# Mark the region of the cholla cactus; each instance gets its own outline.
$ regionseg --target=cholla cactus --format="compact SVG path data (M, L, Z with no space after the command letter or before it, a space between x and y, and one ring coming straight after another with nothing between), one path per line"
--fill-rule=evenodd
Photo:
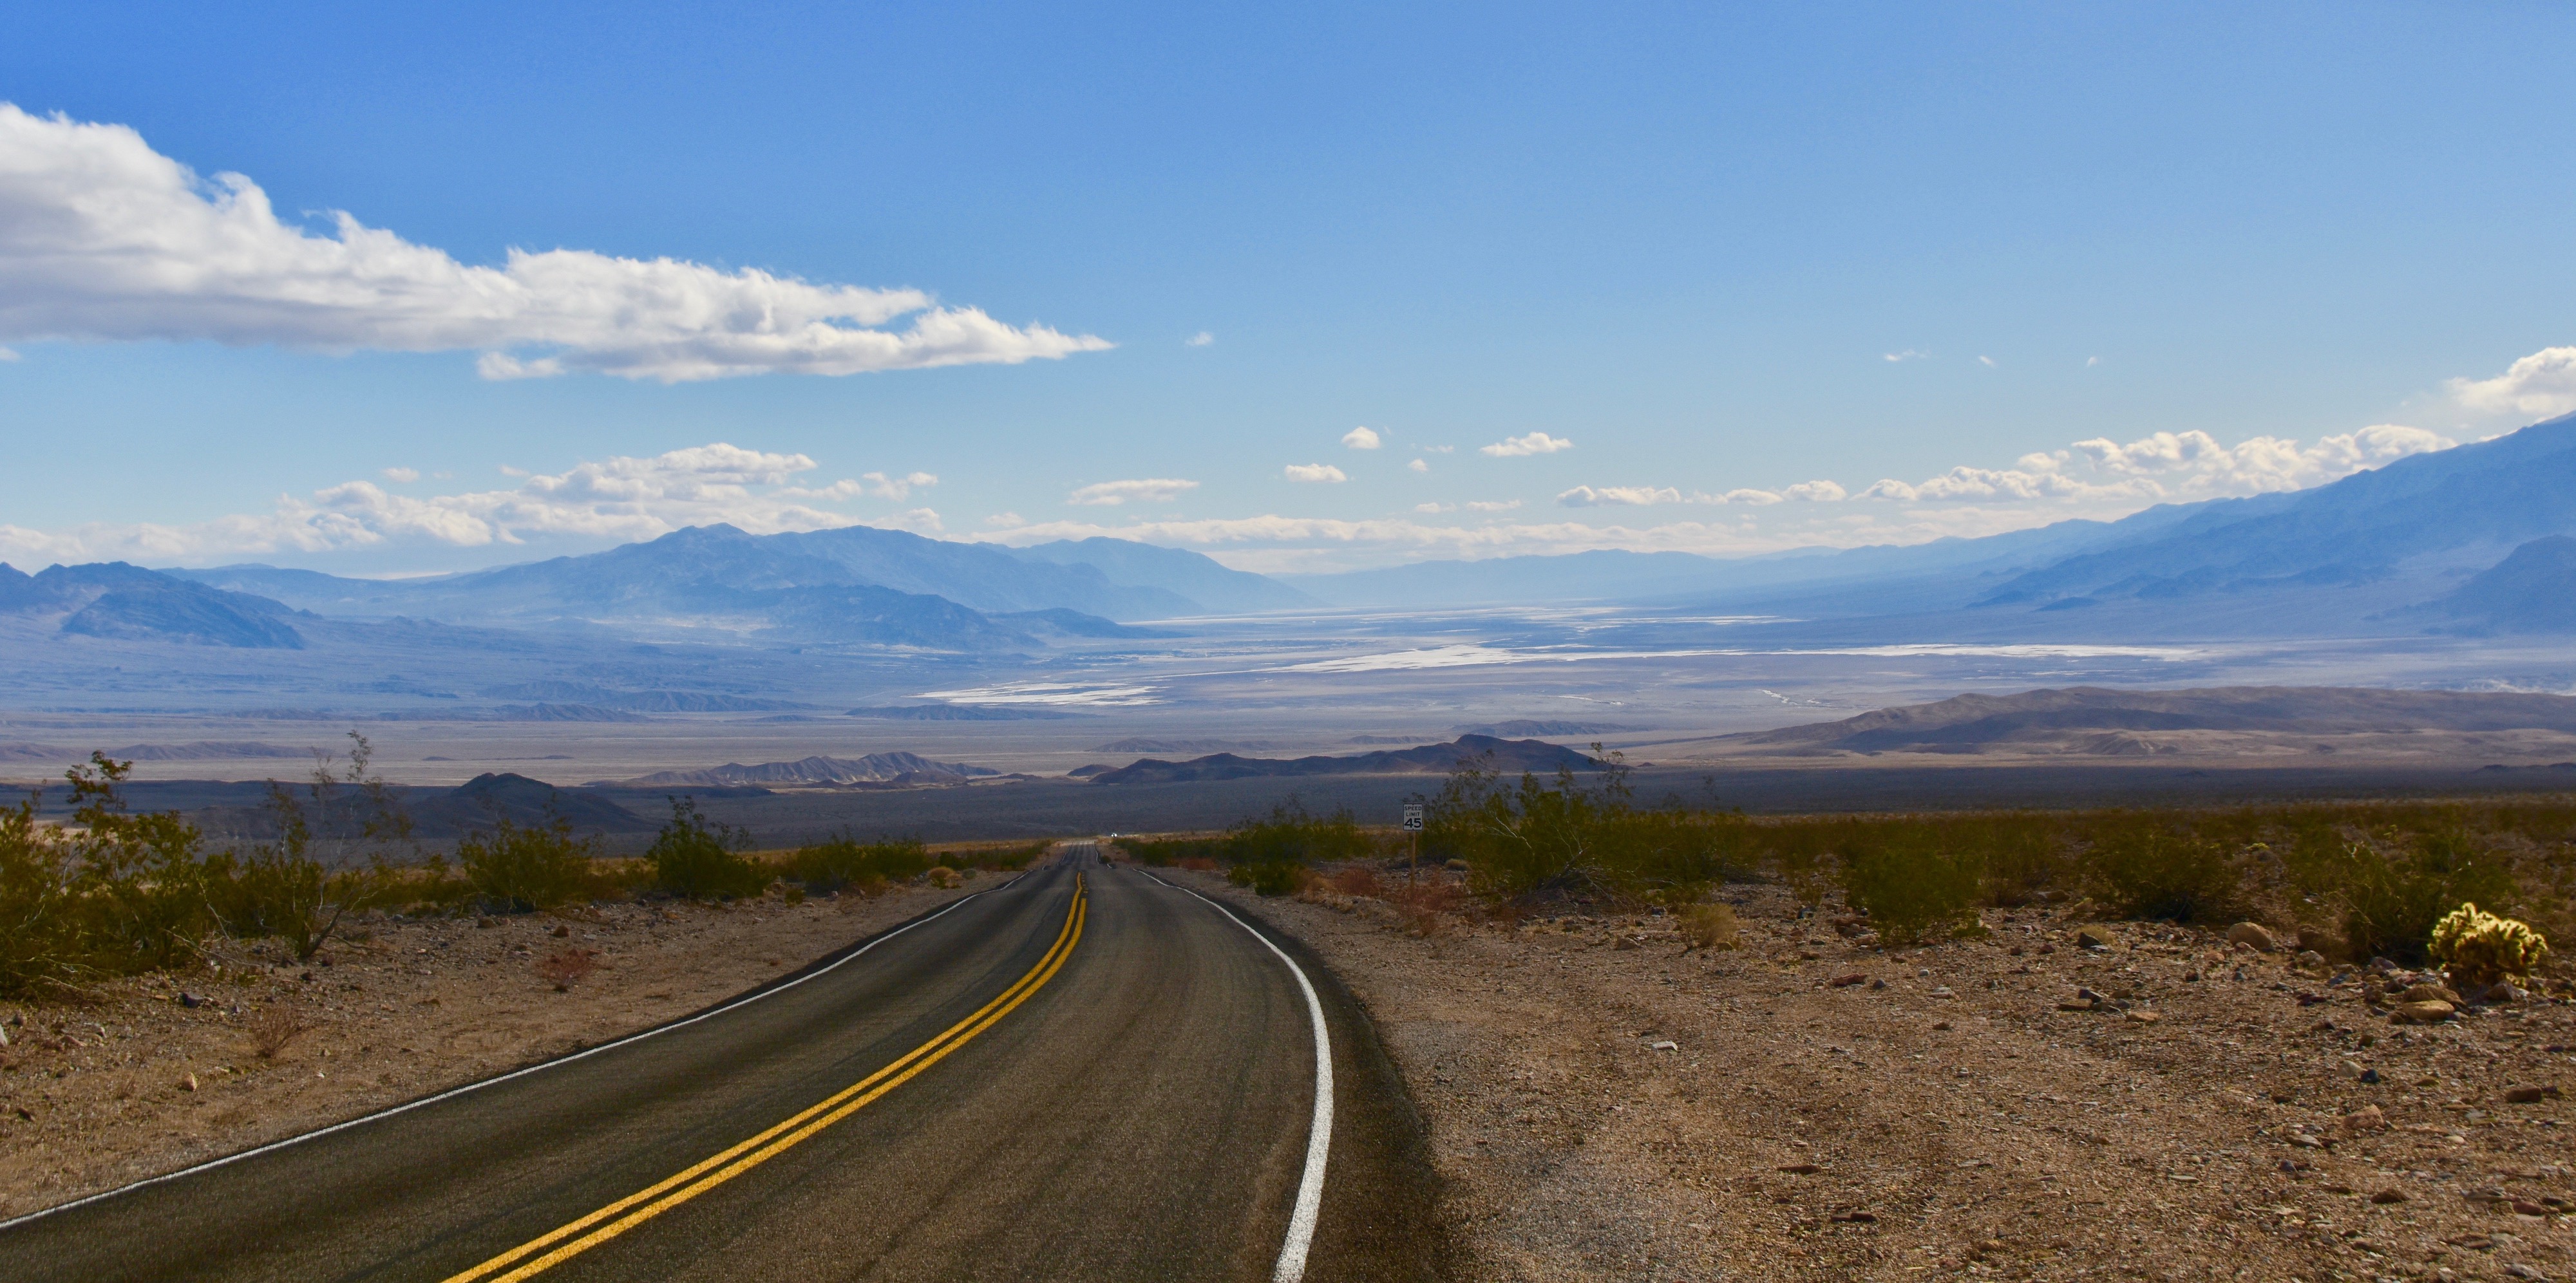
M2545 938L2525 922L2486 913L2471 903L2464 903L2436 924L2430 939L2430 953L2447 964L2455 979L2466 983L2489 984L2501 979L2527 977L2549 951Z

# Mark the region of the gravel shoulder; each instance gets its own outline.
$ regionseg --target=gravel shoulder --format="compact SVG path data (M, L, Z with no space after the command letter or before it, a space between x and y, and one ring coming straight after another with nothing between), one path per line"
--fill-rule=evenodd
M2563 1214L2576 1190L2576 1114L2557 1096L2507 1103L2576 1076L2576 1006L2544 998L2431 1027L2396 1027L2365 1003L2357 976L2340 985L2207 932L2150 924L2109 924L2109 948L2078 947L2071 920L2040 908L1985 914L1991 937L1897 951L1851 942L1772 888L1728 888L1744 925L1742 949L1690 952L1653 917L1565 917L1512 924L1445 922L1423 937L1384 902L1335 895L1261 899L1205 873L1170 873L1307 941L1365 1005L1426 1118L1459 1276L1480 1279L2379 1278L2576 1278L2576 1232ZM2082 989L2102 996L2099 1010L2064 1010Z
M0 1218L19 1215L517 1068L690 1013L794 970L818 957L993 883L988 874L953 890L905 886L875 899L749 900L722 907L678 902L603 904L536 916L366 920L307 964L288 963L274 949L219 943L205 968L181 975L150 975L101 984L79 1001L0 1005ZM566 954L587 960L588 972L556 988Z

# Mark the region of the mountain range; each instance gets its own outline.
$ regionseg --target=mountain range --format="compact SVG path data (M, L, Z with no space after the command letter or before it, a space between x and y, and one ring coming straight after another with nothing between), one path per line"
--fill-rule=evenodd
M1602 763L1587 755L1539 740L1509 740L1470 734L1448 743L1343 756L1311 756L1293 759L1249 758L1226 752L1178 762L1147 758L1117 769L1085 770L1092 784L1109 785L1225 780L1250 778L1374 774L1446 774L1470 758L1482 758L1491 768L1507 774L1600 770Z

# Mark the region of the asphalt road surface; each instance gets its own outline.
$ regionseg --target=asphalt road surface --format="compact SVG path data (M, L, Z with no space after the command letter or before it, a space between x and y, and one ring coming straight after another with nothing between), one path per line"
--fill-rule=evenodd
M1312 956L1199 898L1075 845L1014 881L903 925L740 1000L638 1038L0 1227L0 1279L417 1280L453 1283L667 1279L1252 1280L1297 1275L1316 1280L1436 1278L1441 1263L1420 1124L1360 1011ZM1309 1143L1329 1083L1327 1145ZM1321 1015L1330 1062L1319 1067L1314 1020Z

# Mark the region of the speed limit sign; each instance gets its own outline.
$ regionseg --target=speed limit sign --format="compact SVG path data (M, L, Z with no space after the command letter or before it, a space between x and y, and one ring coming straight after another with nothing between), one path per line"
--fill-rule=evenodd
M1418 804L1409 804L1404 807L1403 813L1402 828L1408 831L1421 831L1425 828L1424 807Z

